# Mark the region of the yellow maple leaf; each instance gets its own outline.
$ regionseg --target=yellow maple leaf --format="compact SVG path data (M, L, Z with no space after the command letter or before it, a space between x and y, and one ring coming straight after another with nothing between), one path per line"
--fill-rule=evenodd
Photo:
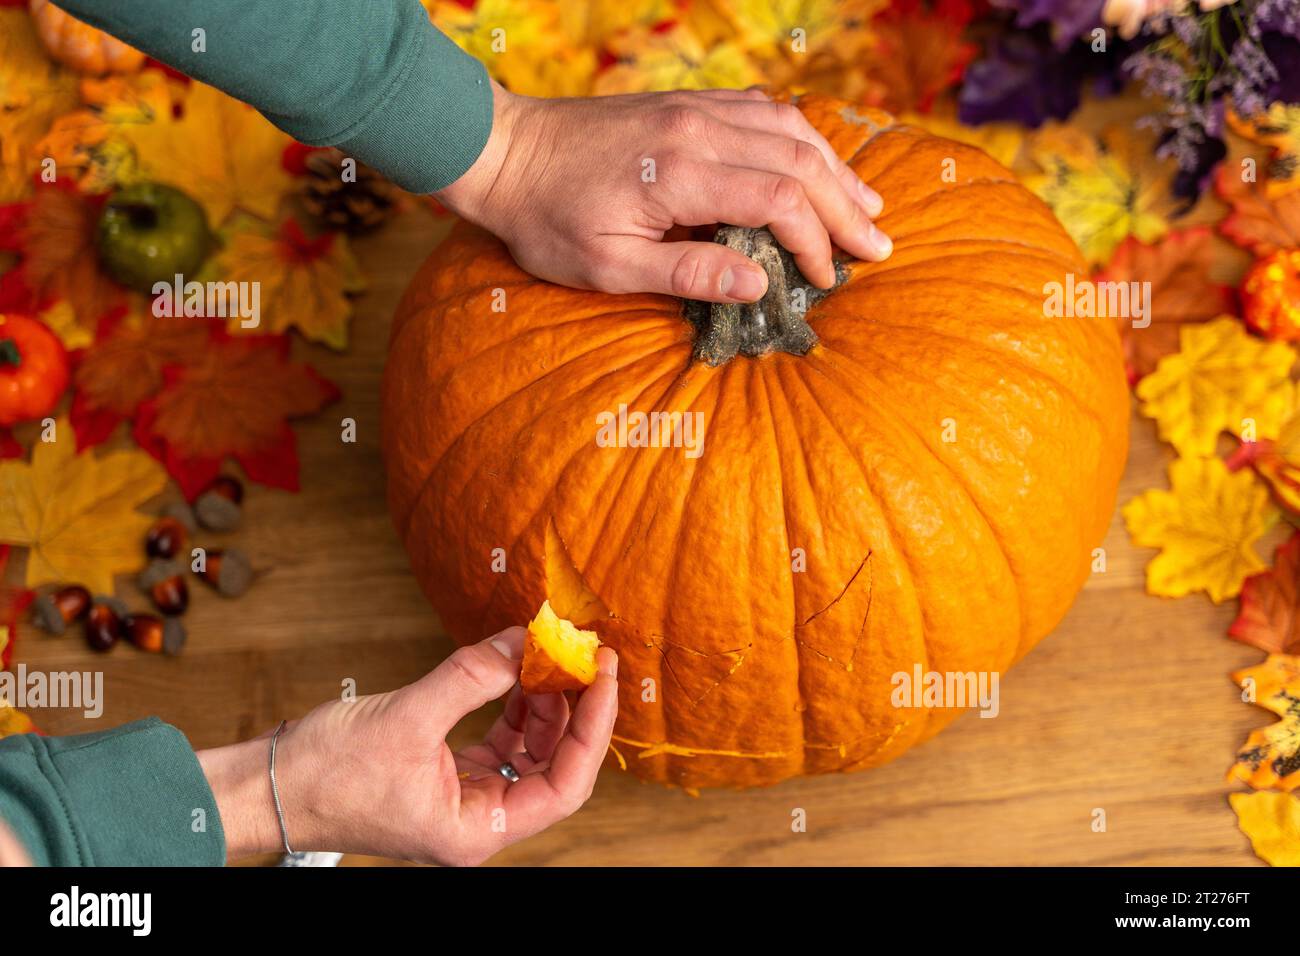
M838 0L702 0L701 7L713 9L717 16L730 26L729 36L747 50L763 57L787 55L802 56L813 52L824 43L846 28L850 12L849 6ZM861 3L858 10L851 11L865 20L880 3Z
M1161 549L1146 567L1147 592L1158 596L1181 597L1194 591L1206 591L1216 604L1239 594L1244 578L1265 568L1253 545L1277 520L1280 512L1270 501L1268 492L1248 469L1232 474L1218 458L1178 458L1169 467L1171 490L1151 489L1128 502L1121 511L1134 544Z
M1232 677L1239 686L1253 686L1255 703L1282 718L1271 725L1252 731L1228 773L1228 778L1240 780L1258 789L1274 788L1290 792L1300 785L1300 657L1286 654L1270 654L1265 663L1235 672Z
M180 117L156 117L153 122L138 125L122 124L117 132L135 148L135 178L161 181L184 191L205 208L211 228L219 228L236 209L267 221L275 221L282 201L293 187L293 179L281 164L282 151L292 140L254 109L202 83L192 83Z
M1229 793L1229 801L1238 819L1239 828L1250 840L1254 851L1259 858L1274 866L1300 866L1300 799L1286 793L1262 791L1250 793Z
M568 43L575 47L596 50L622 31L636 27L648 27L682 16L681 5L673 0L587 0L587 2L559 4L559 25ZM685 12L688 16L707 4L708 0L691 3Z
M1093 266L1104 264L1119 243L1129 235L1149 244L1165 235L1177 205L1171 189L1173 162L1155 159L1152 138L1118 124L1104 129L1099 140L1079 129L1061 124L1050 124L1031 137L1029 156L1044 172L1025 176L1023 182L1045 200Z
M217 259L217 266L226 281L258 283L262 323L255 329L242 329L239 318L231 318L231 332L276 333L295 328L309 340L321 342L338 350L347 347L348 322L353 310L347 295L362 291L366 286L361 272L343 234L328 233L310 240L293 223L288 223L276 234L245 230L231 237Z
M1218 435L1225 430L1240 435L1245 431L1254 440L1276 437L1295 406L1295 390L1288 377L1297 355L1287 343L1269 342L1249 335L1239 321L1225 316L1209 322L1186 324L1179 330L1180 351L1161 358L1155 370L1140 381L1136 390L1142 413L1158 421L1160 438L1172 443L1182 455L1213 455Z
M599 94L647 92L680 89L743 88L762 81L762 75L740 44L733 42L719 42L706 46L690 31L679 25L664 31L641 29L628 31L609 44L611 51L617 59L616 63L597 77L594 90Z
M145 556L141 543L152 519L135 511L138 506L162 491L168 479L162 467L145 452L133 449L98 455L91 452L76 454L72 426L65 419L56 422L54 442L36 441L30 462L15 460L0 462L0 541L30 548L25 578L28 588L54 582L82 584L93 592L112 593L114 574L139 570Z
M491 75L512 90L518 85L537 85L529 70L544 57L570 47L560 26L559 10L556 5L528 0L477 0L471 8L450 0L424 1L436 26L467 52L485 65Z
M33 148L47 130L54 119L77 105L76 75L50 61L25 10L0 8L0 203L18 202L30 192L32 175L38 167L40 157Z

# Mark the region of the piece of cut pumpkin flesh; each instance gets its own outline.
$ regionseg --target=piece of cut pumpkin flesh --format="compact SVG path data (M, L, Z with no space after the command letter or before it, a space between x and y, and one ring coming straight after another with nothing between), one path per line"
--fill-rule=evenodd
M556 615L548 601L544 601L536 616L528 627L522 664L521 685L526 693L550 693L581 689L594 682L597 672L596 651L600 643L596 632L579 629L571 622Z

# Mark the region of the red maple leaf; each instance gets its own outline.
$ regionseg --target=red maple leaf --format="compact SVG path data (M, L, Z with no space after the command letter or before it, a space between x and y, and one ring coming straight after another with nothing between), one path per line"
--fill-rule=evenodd
M1246 579L1240 597L1240 612L1228 630L1230 637L1270 653L1300 654L1300 616L1297 605L1300 594L1300 530L1276 549L1273 567Z
M314 413L339 396L339 389L308 366L289 361L289 339L285 336L232 337L219 332L201 355L188 365L169 365L163 369L164 386L159 393L143 402L137 410L133 434L138 444L161 461L189 499L196 497L217 475L225 458L235 458L251 480L296 492L299 468L295 437L288 420Z

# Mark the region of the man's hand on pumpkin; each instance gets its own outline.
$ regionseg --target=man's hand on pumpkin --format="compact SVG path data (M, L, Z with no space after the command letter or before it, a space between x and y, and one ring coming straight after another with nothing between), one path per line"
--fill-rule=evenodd
M494 126L485 149L469 172L437 196L450 209L501 237L522 269L564 285L610 292L654 292L707 301L755 301L767 290L763 269L739 252L709 242L664 241L672 228L722 223L753 227L766 226L794 257L805 278L825 289L833 285L832 243L861 260L880 261L890 254L893 244L871 221L882 212L882 198L856 176L794 106L774 102L758 90L719 90L568 99L540 99L510 94L494 82Z
M598 651L599 675L572 708L562 694L523 695L518 684L525 630L516 626L456 652L432 672L398 691L319 705L304 718L290 723L277 742L276 777L292 847L367 854L432 863L473 865L571 815L588 799L609 745L617 709L617 656L608 646ZM217 801L231 859L281 847L267 771L268 733L254 740L198 753ZM444 738L462 718L504 695L504 710L481 742L453 753ZM509 762L520 779L512 783L500 771Z

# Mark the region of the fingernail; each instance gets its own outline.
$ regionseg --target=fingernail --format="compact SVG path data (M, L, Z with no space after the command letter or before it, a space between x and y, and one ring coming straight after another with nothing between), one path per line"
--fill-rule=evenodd
M872 224L863 235L863 241L871 253L871 260L876 261L881 261L889 257L893 250L892 240L877 227Z
M598 663L598 668L601 673L613 677L617 676L618 664L618 658L616 653L611 650L606 653L600 654L600 659Z
M727 268L722 276L719 287L721 294L740 301L756 301L766 292L766 275L760 268Z
M509 660L513 661L520 660L522 656L525 632L523 628L509 628L489 640L491 646Z
M879 216L883 210L883 198L874 190L862 182L859 182L859 190L861 198L868 214L873 218Z

